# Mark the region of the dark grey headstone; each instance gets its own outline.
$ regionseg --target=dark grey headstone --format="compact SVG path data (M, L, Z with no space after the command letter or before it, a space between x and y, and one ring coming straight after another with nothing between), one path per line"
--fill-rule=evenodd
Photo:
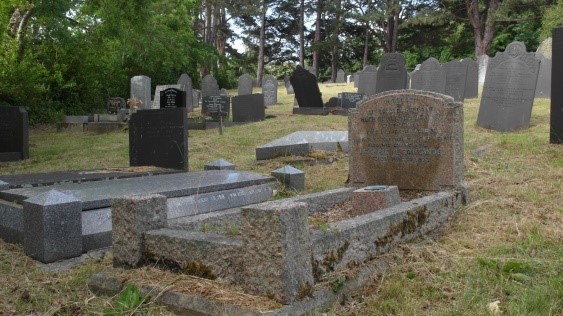
M337 72L336 80L335 83L346 83L346 78L344 70L340 69Z
M550 132L550 144L563 144L563 27L553 29L552 34L552 69L551 92Z
M170 84L168 85L157 85L155 88L155 92L152 104L152 108L156 109L163 108L166 106L160 104L160 100L161 92L170 88L174 88L180 90L181 90L181 85L177 84Z
M185 101L186 107L188 112L193 112L194 104L198 101L194 101L193 94L193 85L192 80L188 75L184 73L180 77L177 82L180 86L181 90L185 91Z
M106 104L106 109L108 114L118 114L120 110L125 109L126 109L126 100L120 97L109 97Z
M0 162L5 161L14 161L28 159L29 157L29 130L28 115L24 107L6 106L0 106Z
M237 91L239 96L242 95L247 95L252 94L253 84L254 78L250 75L246 73L245 73L238 78L238 87Z
M546 58L540 53L536 53L536 55L541 62L539 71L538 78L535 95L536 98L549 98L551 95L551 90L552 68L552 61Z
M265 119L265 115L264 96L261 94L251 94L249 95L245 95L235 96L231 98L232 106L232 116L233 122L251 122L260 121Z
M169 108L186 107L186 92L182 90L174 88L168 88L168 89L161 91L159 96L160 100L160 108Z
M26 254L42 262L47 263L78 256L82 253L82 205L81 201L74 197L54 190L50 190L42 194L29 198L23 202L24 238L24 249Z
M275 170L270 173L283 184L287 187L297 190L305 190L305 176L304 172L291 166L292 165L287 165L283 167Z
M338 94L340 95L341 102L340 100L340 106L344 109L355 108L358 103L364 99L364 95L361 93L353 93L346 92Z
M467 74L465 90L465 98L478 98L478 90L479 72L478 63L470 58L466 58L461 60L461 62L467 65Z
M223 159L220 159L204 165L204 170L235 170L235 165Z
M467 73L467 64L463 63L460 61L451 61L443 65L446 75L446 89L445 94L453 97L456 102L464 102Z
M323 107L323 103L320 91L318 86L317 79L315 76L298 65L291 76L290 81L294 89L296 97L299 107Z
M263 79L262 84L262 93L264 96L264 104L265 106L276 105L277 103L277 96L278 82L276 78L270 75L266 75Z
M230 112L230 98L226 96L206 96L208 97L203 97L202 102L202 114L215 118L219 118L219 116L228 117Z
M540 61L536 58L535 53L528 53L524 44L520 42L513 42L507 46L505 52L498 52L488 63L487 73L477 120L478 126L503 132L514 131L528 127L535 93Z
M363 94L367 97L376 94L377 73L377 69L375 66L367 65L362 71L358 73L358 77L355 81L355 86L358 88L357 92Z
M138 100L141 103L137 103L140 109L149 109L152 107L151 96L151 78L146 76L140 75L142 76L135 76L131 78L130 85L130 99Z
M185 108L176 108L158 109L147 111L138 111L132 115L129 124L129 130L130 166L154 166L166 168L188 170L187 110Z
M446 75L445 71L443 67L438 60L432 57L423 62L420 66L418 70L416 70L411 73L411 80L410 89L417 90L430 91L444 94L446 86Z
M220 95L219 88L218 84L216 80L212 75L208 74L202 79L202 83L201 96L203 98L209 96L218 96Z
M406 89L408 84L408 80L406 68L406 59L401 53L387 53L382 56L380 67L378 67L377 76L376 93L380 93L385 91Z

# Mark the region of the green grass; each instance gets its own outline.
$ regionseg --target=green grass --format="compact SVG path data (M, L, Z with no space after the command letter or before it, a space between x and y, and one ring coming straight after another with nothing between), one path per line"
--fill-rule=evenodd
M360 295L343 306L335 306L328 315L489 315L488 304L498 300L502 315L563 315L563 145L549 145L549 100L536 100L532 113L531 128L513 133L503 133L477 128L476 123L479 99L471 99L464 104L465 120L465 178L470 188L471 203L463 209L440 231L415 243L399 246L386 255L394 262L384 276L373 281ZM100 315L117 310L117 298L96 297L86 288L89 275L111 265L111 258L81 266L66 272L45 272L23 254L22 247L0 242L0 305L0 310L9 315L31 314L76 315L76 311L88 315ZM347 118L339 116L291 116L293 96L288 96L281 87L278 94L280 105L269 107L265 113L275 117L261 122L227 128L222 136L217 130L189 131L189 170L202 170L204 164L222 158L236 164L238 169L267 174L291 161L288 156L262 162L255 161L255 147L298 130L347 130ZM0 174L121 167L128 166L128 140L126 131L100 135L73 133L59 133L46 129L33 129L30 133L30 160L0 166ZM306 192L314 192L344 186L348 173L348 158L341 154L332 164L295 164L306 173ZM324 101L342 91L354 91L353 87L328 87L321 85ZM166 314L165 309L150 303L140 305L138 312L145 314ZM487 147L485 156L476 157L474 151ZM335 279L333 286L337 291L344 281ZM284 191L279 194L288 197L296 192Z

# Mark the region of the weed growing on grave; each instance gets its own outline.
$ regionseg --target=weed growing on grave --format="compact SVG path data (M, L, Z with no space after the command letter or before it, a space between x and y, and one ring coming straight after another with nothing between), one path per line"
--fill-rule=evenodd
M148 299L142 296L139 288L132 284L128 284L122 292L115 298L114 303L112 308L109 308L104 312L108 315L136 314L142 311L142 306Z

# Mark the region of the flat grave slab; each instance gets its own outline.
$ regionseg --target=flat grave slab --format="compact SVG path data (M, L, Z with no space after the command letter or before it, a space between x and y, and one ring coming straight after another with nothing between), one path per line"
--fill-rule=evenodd
M336 151L339 146L343 152L348 152L348 131L298 131L256 148L256 160L263 160L285 155L306 155L311 151L315 150Z
M113 180L60 184L38 187L11 189L0 192L0 199L21 204L23 200L50 190L56 190L74 196L82 201L83 210L110 207L111 199L125 195L146 194L161 194L169 198L226 190L267 183L274 181L273 178L249 172L228 170L214 170L212 171L205 171L185 173L164 174L147 177L128 178Z

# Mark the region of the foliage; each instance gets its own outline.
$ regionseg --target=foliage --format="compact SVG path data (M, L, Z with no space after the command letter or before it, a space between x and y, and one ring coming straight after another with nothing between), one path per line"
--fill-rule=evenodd
M554 28L563 26L563 0L558 0L557 3L546 9L543 19L542 24L541 30L540 39L541 40L545 39L551 36L553 27Z

